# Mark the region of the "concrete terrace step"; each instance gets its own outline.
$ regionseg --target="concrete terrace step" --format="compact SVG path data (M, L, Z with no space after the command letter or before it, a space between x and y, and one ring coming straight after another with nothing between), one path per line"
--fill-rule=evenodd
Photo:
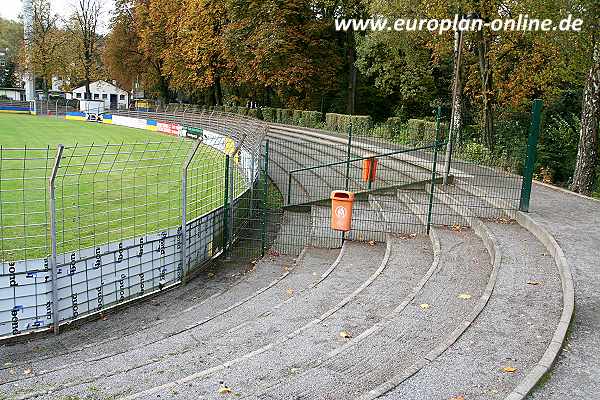
M494 291L485 309L460 338L441 356L388 394L384 399L414 399L449 398L463 396L467 399L505 399L540 359L550 342L560 318L562 302L559 275L553 259L537 239L523 228L515 224L502 225L487 223L488 227L496 237L503 255ZM503 371L504 367L517 368L513 374Z
M94 352L118 339L138 334L145 329L156 329L162 324L169 325L187 313L191 314L202 307L213 312L226 309L245 298L265 288L273 282L287 278L290 271L297 267L296 262L299 262L297 273L301 273L303 262L287 256L266 257L254 265L244 262L218 262L202 272L194 279L174 290L162 293L158 296L149 300L107 315L107 319L84 324L76 329L65 330L61 335L56 337L49 335L16 345L0 345L0 359L12 362L10 367L0 366L0 382L3 373L12 368L21 367L26 368L45 359L51 359L67 354L71 357L76 354L85 357L85 351ZM18 364L12 361L18 359Z
M328 277L312 288L296 296L292 295L300 288L289 286L278 290L289 299L273 307L274 302L261 295L253 301L182 335L170 337L163 341L126 352L116 357L109 357L81 365L76 368L45 375L20 383L21 390L27 388L32 395L38 387L55 387L52 394L42 393L42 398L85 394L89 385L110 389L111 394L122 394L140 391L151 385L158 385L198 371L213 368L225 368L228 362L252 353L277 340L284 340L293 332L311 325L316 317L325 313L358 288L378 269L386 251L384 247L348 242L344 253L330 270ZM354 260L364 258L371 261L367 264L357 265Z
M167 397L171 399L187 399L192 396L200 398L220 398L217 382L223 381L233 388L236 396L244 396L263 391L277 392L277 384L282 383L307 370L312 366L323 362L347 345L348 339L340 337L340 332L345 331L349 332L354 336L365 334L376 324L388 317L427 272L432 262L432 249L428 238L423 236L390 237L388 258L383 260L377 275L373 275L360 290L347 297L336 312L322 314L310 328L275 346L262 353L256 354L224 370L219 370L200 376L191 376L181 381L132 397L137 398ZM355 253L353 259L359 268L371 262L368 252Z
M261 399L286 399L290 398L323 399L340 399L355 398L382 383L399 371L403 371L418 364L441 344L460 325L472 310L477 298L484 292L491 270L489 256L480 239L476 237L472 231L454 232L447 230L440 230L435 234L439 235L441 246L439 268L425 284L413 301L400 311L376 334L370 336L348 350L297 377L291 378L260 396ZM473 297L466 300L458 298L461 293L468 293ZM422 304L427 304L430 308L424 309Z
M45 341L44 357L38 357L37 341L27 344L34 352L24 352L21 346L6 346L2 348L2 359L13 364L0 370L0 390L9 393L18 386L23 388L56 376L63 376L89 363L92 368L94 363L104 358L113 359L123 358L129 353L152 346L159 347L179 338L190 339L191 332L201 330L206 326L212 326L218 321L233 320L233 324L253 318L290 299L291 295L285 291L290 287L296 288L294 296L300 295L322 279L322 275L331 271L331 265L338 255L338 251L308 249L295 265L292 257L268 257L260 261L257 265L251 279L236 286L236 290L227 291L218 296L210 296L203 301L187 303L185 308L168 320L152 322L125 335L120 334L119 326L111 324L111 319L105 322L97 322L111 326L113 330L110 335L102 336L103 340L90 343L78 340L75 331L56 337L48 337ZM32 368L32 374L22 377L17 371ZM242 313L242 317L230 318L230 314ZM93 333L93 325L89 330Z

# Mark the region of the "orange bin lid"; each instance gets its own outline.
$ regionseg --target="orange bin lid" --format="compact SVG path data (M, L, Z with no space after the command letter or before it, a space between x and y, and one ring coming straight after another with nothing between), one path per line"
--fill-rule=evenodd
M333 191L331 194L331 198L332 200L341 201L354 201L356 195L352 192L344 191Z

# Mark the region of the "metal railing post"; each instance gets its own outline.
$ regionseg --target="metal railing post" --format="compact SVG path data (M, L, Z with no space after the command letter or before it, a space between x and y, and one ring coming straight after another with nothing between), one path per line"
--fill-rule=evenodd
M353 125L351 120L348 132L347 158L346 168L345 185L345 190L347 191L349 190L350 174L350 165L352 146Z
M230 160L230 156L226 154L225 161L225 179L223 213L223 254L226 256L229 238L228 239L229 229L228 222L229 214L229 178Z
M431 229L432 221L433 204L435 187L436 176L437 162L438 149L440 134L441 106L438 106L436 117L436 130L434 151L432 171L431 183L430 187L429 200L427 222L427 234L429 234Z
M181 206L182 211L181 218L181 260L183 279L182 277L183 284L187 283L187 278L189 274L189 270L190 266L187 254L187 176L189 167L201 143L201 137L194 145L190 151L184 164L182 169Z
M293 170L288 173L288 181L287 200L287 204L290 205L291 203L291 186Z
M51 251L50 266L52 277L52 308L51 306L53 328L54 334L58 335L60 330L59 323L60 323L58 301L58 287L57 282L58 278L57 265L57 228L56 205L56 199L55 182L62 157L65 145L59 144L57 148L57 152L49 180L49 200L50 222Z
M265 143L265 151L263 173L264 173L262 206L263 212L262 224L261 241L261 254L263 258L265 256L267 237L266 238L267 228L267 220L268 216L267 209L268 192L269 184L268 180L269 156L269 140L267 139Z
M541 113L543 106L543 100L537 99L533 101L532 112L532 116L529 134L527 150L527 156L523 175L523 179L520 200L519 210L523 212L529 212L530 201L533 177L537 153L537 145L539 140L541 121Z

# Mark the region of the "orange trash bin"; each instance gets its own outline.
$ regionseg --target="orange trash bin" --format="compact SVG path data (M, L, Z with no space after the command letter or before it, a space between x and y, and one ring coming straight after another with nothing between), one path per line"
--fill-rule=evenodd
M362 177L364 182L375 182L378 163L378 160L374 158L371 158L363 160L363 172Z
M332 219L331 226L333 230L347 232L351 230L352 220L352 210L355 197L354 193L345 191L335 191L331 193L332 207Z

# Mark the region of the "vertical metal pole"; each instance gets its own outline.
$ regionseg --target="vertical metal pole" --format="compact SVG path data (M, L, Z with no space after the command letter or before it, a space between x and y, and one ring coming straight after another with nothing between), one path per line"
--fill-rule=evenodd
M287 200L287 204L290 205L291 203L291 188L292 176L292 172L289 172L288 175L288 187Z
M537 145L539 140L541 120L541 113L543 106L543 100L537 99L533 101L532 114L532 118L529 133L527 152L527 156L524 170L519 209L523 212L529 212L530 201L533 176L537 153Z
M268 218L267 209L267 204L269 184L268 178L269 156L269 140L267 139L265 143L265 154L263 172L264 176L263 185L263 192L262 207L263 213L262 224L261 241L262 249L261 253L264 258L266 249L267 242L267 216Z
M347 157L346 167L345 186L345 190L347 191L349 190L350 174L350 164L352 147L352 143L353 127L352 122L350 122L348 133Z
M182 172L181 201L181 207L182 211L181 218L181 241L180 239L181 247L180 251L181 253L182 279L184 284L187 283L187 278L189 274L189 269L190 267L187 255L187 249L188 245L187 240L187 176L189 167L201 143L201 137L200 140L196 141L189 154L183 166Z
M353 127L352 120L351 118L348 133L347 157L346 167L345 184L345 190L347 191L349 190L350 176L350 163L352 152L352 143ZM343 246L345 239L345 232L341 232L341 241Z
M229 223L228 219L229 215L229 178L230 160L230 156L226 154L225 161L225 183L224 194L223 217L223 254L226 255L227 251L228 243L229 239L228 237L229 229L228 225Z
M62 157L64 149L63 145L59 144L57 148L57 152L49 180L49 197L50 225L51 247L51 254L50 265L52 276L52 312L53 330L55 335L59 334L60 327L59 326L60 323L58 301L58 287L57 282L58 278L57 267L57 228L56 205L56 199L55 182Z
M432 221L433 202L434 196L436 175L437 163L438 147L440 135L440 126L441 110L441 106L438 106L436 117L436 134L435 138L434 151L431 182L429 198L427 226L427 234L429 234L431 229Z

